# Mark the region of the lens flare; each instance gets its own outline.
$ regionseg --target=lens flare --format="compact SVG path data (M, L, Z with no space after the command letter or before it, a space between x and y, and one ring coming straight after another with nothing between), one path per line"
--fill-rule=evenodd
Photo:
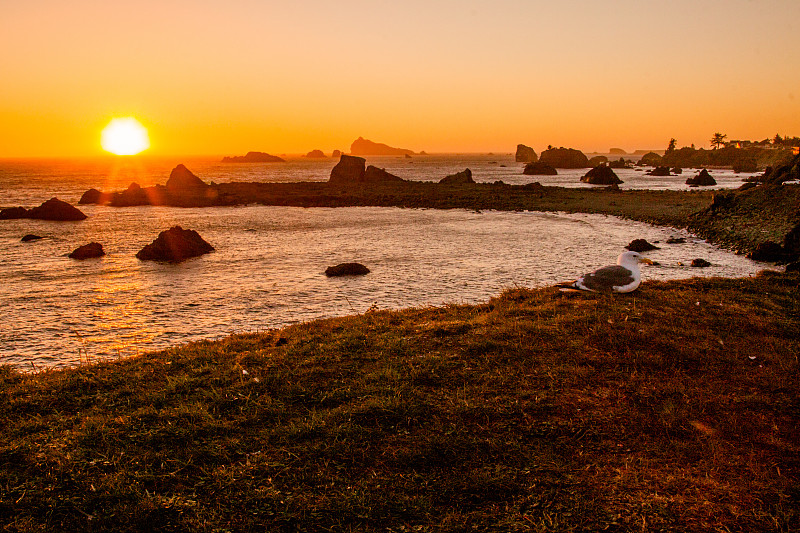
M101 137L101 144L104 150L117 155L135 155L150 147L149 137L146 128L133 117L125 117L123 118L115 118L103 129Z

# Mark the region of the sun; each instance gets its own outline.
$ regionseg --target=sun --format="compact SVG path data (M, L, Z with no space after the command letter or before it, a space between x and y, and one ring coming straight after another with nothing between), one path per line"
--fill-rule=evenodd
M101 144L104 150L117 155L135 155L150 147L150 145L147 129L133 117L125 117L123 118L114 118L110 122L103 130L101 136Z

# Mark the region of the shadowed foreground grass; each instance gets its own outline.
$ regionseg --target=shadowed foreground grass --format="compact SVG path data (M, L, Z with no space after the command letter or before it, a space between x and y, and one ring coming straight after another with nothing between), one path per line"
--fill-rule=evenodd
M484 305L370 312L363 315L309 323L263 334L233 336L218 342L191 344L129 360L29 375L1 370L0 523L4 531L265 531L797 531L800 527L800 400L797 393L800 320L798 277L771 273L748 279L695 279L677 282L647 282L631 296L560 293L552 288L510 291Z

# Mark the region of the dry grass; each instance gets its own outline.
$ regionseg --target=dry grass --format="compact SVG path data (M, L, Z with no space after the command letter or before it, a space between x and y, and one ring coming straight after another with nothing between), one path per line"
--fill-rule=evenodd
M633 295L563 294L552 288L510 291L484 305L378 312L305 324L263 334L235 336L213 343L197 343L124 361L23 376L6 367L1 370L0 521L4 531L791 531L800 530L800 401L797 396L800 317L798 277L771 274L749 279L696 279L679 282L647 282Z

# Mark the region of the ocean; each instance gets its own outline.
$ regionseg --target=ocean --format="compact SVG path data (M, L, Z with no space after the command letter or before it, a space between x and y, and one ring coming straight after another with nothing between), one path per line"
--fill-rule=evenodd
M646 254L661 265L643 267L643 279L678 279L696 276L749 276L767 266L713 246L684 231L598 215L553 213L383 208L302 208L259 206L183 208L142 206L126 208L79 206L89 219L79 222L53 222L25 219L0 221L0 362L26 370L71 366L104 359L127 357L195 340L219 338L232 333L256 332L314 319L360 313L369 310L484 302L508 288L548 286L614 261L628 241L641 237L662 247ZM33 207L54 196L76 205L82 193L92 187L106 191L123 189L134 181L144 186L165 183L171 169L181 162L206 182L249 181L275 182L326 181L336 160L293 157L285 163L246 164L220 163L220 158L131 158L0 160L1 207ZM449 155L367 158L367 162L407 179L433 181L470 167L475 181L589 187L578 180L585 170L559 170L559 176L525 176L511 154ZM137 260L134 254L173 224L195 230L216 248L216 252L175 265ZM623 189L686 189L686 176L652 177L635 170L618 170ZM372 272L362 277L326 278L325 267L351 260L365 264ZM78 262L67 257L72 250L93 240L102 243L107 256ZM712 170L719 188L737 188L748 175ZM696 256L710 261L713 266L701 269L687 266ZM21 243L21 236L31 233L45 238ZM684 244L665 244L669 237L684 237Z

